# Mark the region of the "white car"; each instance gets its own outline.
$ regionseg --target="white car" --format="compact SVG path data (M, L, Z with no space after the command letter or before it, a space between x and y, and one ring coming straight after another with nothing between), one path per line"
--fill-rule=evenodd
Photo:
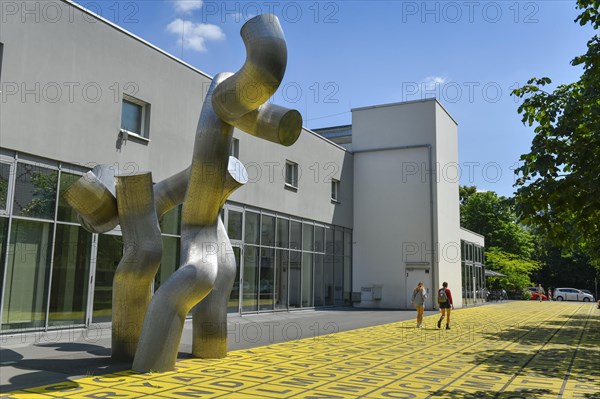
M582 291L578 289L570 288L557 288L553 290L553 298L558 301L579 301L590 302L594 300L593 296Z

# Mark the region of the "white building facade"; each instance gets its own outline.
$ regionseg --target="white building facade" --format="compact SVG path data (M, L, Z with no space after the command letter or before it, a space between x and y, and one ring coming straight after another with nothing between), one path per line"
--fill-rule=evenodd
M211 77L135 36L68 1L58 1L68 19L57 21L23 19L21 14L4 15L0 30L0 319L2 331L83 326L110 320L113 276L122 254L122 240L119 228L105 234L91 234L78 225L76 216L60 196L67 186L96 164L108 164L124 171L151 171L156 182L189 166L198 118ZM436 99L353 110L351 140L339 145L305 128L294 146L284 148L236 130L232 153L246 166L249 182L231 196L222 213L238 262L238 276L228 306L232 314L339 306L408 308L407 293L421 279L431 288L445 281L458 290L455 301L460 305L461 257L458 206L458 180L446 179L443 172L458 161L457 125ZM155 281L155 290L179 265L179 210L173 210L161 220L164 247L163 260Z

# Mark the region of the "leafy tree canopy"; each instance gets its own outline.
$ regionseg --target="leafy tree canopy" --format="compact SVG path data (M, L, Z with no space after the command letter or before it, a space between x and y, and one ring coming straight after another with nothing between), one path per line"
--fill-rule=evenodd
M506 275L506 277L500 277L494 278L495 284L503 288L518 291L533 284L530 279L530 274L541 267L540 263L532 260L526 260L519 256L504 251L498 248L490 248L486 250L486 266L496 271Z
M590 256L593 263L600 267L600 161L600 60L600 39L596 33L587 43L587 53L573 59L570 64L584 68L579 81L560 85L550 92L542 89L552 81L547 77L530 79L527 85L512 93L523 100L517 111L522 115L523 123L536 128L530 152L521 156L522 165L516 172L519 176L516 185L516 210L524 223L541 228L550 240L562 247L581 250ZM597 31L600 26L600 0L577 0L577 6L582 11L575 21L583 26L588 24Z
M532 235L522 226L518 222L510 202L504 197L500 197L494 192L489 191L487 192L476 192L470 195L467 202L461 206L461 226L478 233L484 236L486 248L495 247L503 251L516 255L525 259L530 259L534 250L534 243Z

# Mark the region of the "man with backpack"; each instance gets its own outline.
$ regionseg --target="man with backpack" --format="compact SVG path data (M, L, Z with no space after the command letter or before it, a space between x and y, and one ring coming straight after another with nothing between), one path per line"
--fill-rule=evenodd
M442 288L438 292L438 303L440 308L441 316L437 323L437 327L441 329L441 324L447 313L446 325L446 329L450 329L450 317L451 309L454 309L453 304L451 292L448 288L448 283L443 281Z

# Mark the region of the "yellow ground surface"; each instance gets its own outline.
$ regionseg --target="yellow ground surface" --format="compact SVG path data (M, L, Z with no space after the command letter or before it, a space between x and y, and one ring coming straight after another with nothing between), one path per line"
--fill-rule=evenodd
M452 315L451 330L437 330L437 316L426 317L423 329L416 329L414 322L400 322L240 351L231 352L227 358L219 360L188 359L178 362L176 372L137 374L130 371L101 376L91 376L72 382L37 387L0 396L16 398L136 398L140 397L177 398L442 398L600 398L600 312L593 303L530 302L509 303L457 310Z

